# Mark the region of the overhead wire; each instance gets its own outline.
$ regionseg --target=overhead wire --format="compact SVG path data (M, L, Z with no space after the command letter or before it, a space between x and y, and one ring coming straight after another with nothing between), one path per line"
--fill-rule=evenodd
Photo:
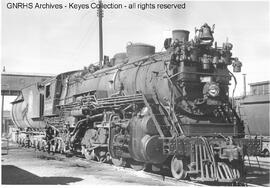
M76 59L83 53L85 48L87 44L97 31L96 32L97 25L96 27L97 23L97 19L93 16L90 16L91 20L88 25L88 26L85 31L85 32L81 38L80 37L80 41L76 49L76 53L77 52L74 56L74 59ZM91 15L88 11L87 14L86 14L80 19L84 19L86 16Z
M84 37L81 37L79 44L77 48L77 53L73 56L75 56L74 59L77 59L81 54L87 43L94 35L92 34L97 33L97 31L96 26L98 21L97 17L93 16L92 15L90 19L91 19L89 26L88 26L86 31L83 36ZM169 22L169 20L164 18L163 16L158 16L157 14L151 13L148 11L143 11L139 13L138 12L138 11L135 12L131 10L131 11L128 12L140 18L143 20L157 23L162 24ZM106 17L106 19L111 20L115 20L115 17L118 17L114 11L110 11L107 13L111 16ZM82 15L81 20L82 20L91 15L90 12L91 11L87 11ZM120 11L122 12L121 15L125 12L124 11ZM163 48L164 47L162 47L161 52Z

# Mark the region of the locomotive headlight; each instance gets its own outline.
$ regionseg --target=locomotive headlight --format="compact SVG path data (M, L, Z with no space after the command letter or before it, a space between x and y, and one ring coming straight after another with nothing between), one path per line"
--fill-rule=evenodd
M219 92L219 88L217 84L213 83L209 86L208 93L209 95L213 97L214 97L218 96Z

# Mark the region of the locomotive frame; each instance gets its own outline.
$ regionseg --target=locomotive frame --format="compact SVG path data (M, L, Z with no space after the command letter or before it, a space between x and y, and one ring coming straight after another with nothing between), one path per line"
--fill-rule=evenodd
M110 61L104 62L103 68L90 65L86 70L74 71L60 74L52 79L32 85L22 90L22 94L13 103L13 120L20 130L18 134L18 142L25 145L32 145L37 148L55 152L70 153L79 152L84 155L87 159L113 163L118 166L128 165L137 170L142 170L150 166L157 170L168 168L176 179L183 179L187 178L197 181L238 182L244 179L244 156L258 152L256 147L259 143L244 138L244 124L230 104L228 93L230 79L234 75L226 68L232 64L235 72L240 72L242 63L237 59L232 57L232 44L225 42L222 47L213 46L214 39L212 34L214 29L205 24L201 28L196 30L196 36L194 40L188 41L189 32L184 30L173 30L173 37L165 40L164 45L166 52L155 53L155 49L152 45L138 44L131 44L127 46L127 53L120 53L116 55Z

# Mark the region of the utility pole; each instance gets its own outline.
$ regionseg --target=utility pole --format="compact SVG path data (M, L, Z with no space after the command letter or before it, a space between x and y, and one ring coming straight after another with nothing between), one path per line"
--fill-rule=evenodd
M102 23L103 13L102 4L102 0L99 0L98 16L99 20L99 64L100 68L102 67L103 55L103 36Z
M246 97L247 94L246 89L246 74L243 74L243 89L244 89L243 93L243 97Z
M2 97L1 113L1 125L2 133L5 132L5 125L3 116L4 114L4 102L5 96L4 98L4 93L1 93Z

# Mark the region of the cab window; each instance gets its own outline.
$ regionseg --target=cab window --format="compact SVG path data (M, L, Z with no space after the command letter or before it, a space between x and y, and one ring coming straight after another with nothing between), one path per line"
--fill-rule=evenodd
M50 97L51 93L50 92L50 86L52 85L47 85L45 89L45 95L46 99Z

